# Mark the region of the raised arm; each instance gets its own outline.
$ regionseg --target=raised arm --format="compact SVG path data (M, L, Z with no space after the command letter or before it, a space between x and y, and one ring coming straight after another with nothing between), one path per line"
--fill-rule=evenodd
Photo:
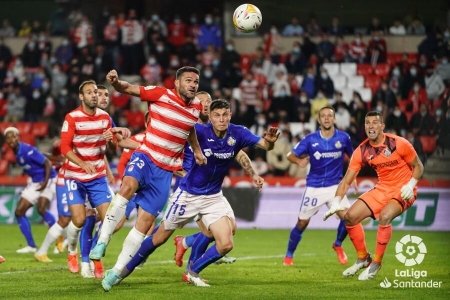
M197 138L195 127L192 127L192 128L187 139L187 140L193 151L195 160L198 165L204 165L208 162L206 158L203 154Z
M260 140L256 146L267 151L269 151L273 150L275 142L276 142L280 134L280 132L278 132L278 128L274 127L270 127L268 130L263 133L263 137Z
M121 93L126 94L137 97L140 97L140 87L137 85L133 85L125 81L120 81L116 70L111 70L106 76L107 81L112 85L115 90Z

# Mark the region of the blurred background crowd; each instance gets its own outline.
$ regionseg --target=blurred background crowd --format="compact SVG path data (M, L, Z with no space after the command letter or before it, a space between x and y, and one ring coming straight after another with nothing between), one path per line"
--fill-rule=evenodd
M386 131L403 136L413 144L423 161L434 152L441 153L450 148L450 31L448 27L424 26L419 15L409 15L385 25L374 15L366 28L343 27L338 17L334 17L324 26L313 16L304 22L296 17L288 18L283 26L272 25L266 30L260 30L261 44L251 53L238 53L233 38L225 38L223 34L223 17L219 12L185 15L160 15L155 13L145 18L133 9L114 14L105 9L100 16L92 20L82 9L63 5L51 14L49 20L2 20L0 31L0 121L3 127L10 124L43 122L49 125L42 138L58 138L65 114L78 106L78 87L83 80L92 79L103 84L107 72L113 69L133 83L141 85L157 85L174 88L175 70L186 65L195 66L201 71L199 91L206 91L215 99L220 98L228 100L232 105L232 123L245 125L258 136L270 125L278 126L282 133L275 149L267 154L254 149L248 150L258 173L263 175L303 177L306 171L286 161L285 154L308 133L316 130L318 109L331 104L336 110L336 128L348 132L355 148L365 137L364 116L370 110L379 110L385 118ZM128 127L134 133L142 131L146 105L137 98L117 93L111 89L108 111L117 126ZM392 35L423 35L423 39L417 46L417 53L390 53L384 37ZM24 37L26 42L20 54L14 56L4 40L11 37ZM282 40L288 37L298 37L289 50L280 48ZM109 153L113 168L120 154L120 149L115 153ZM244 174L236 165L231 175ZM57 45L50 38L59 37ZM39 138L34 140L38 144L43 140Z

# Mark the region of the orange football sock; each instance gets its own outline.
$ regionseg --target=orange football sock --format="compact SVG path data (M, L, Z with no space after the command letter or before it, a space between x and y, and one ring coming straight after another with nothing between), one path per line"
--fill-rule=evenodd
M377 234L375 256L374 254L373 262L380 264L384 255L387 245L392 235L392 225L390 224L388 225L379 225Z
M360 259L364 259L366 258L368 254L365 241L365 235L364 230L360 222L359 224L352 226L346 226L350 239L352 242L357 253L357 257Z

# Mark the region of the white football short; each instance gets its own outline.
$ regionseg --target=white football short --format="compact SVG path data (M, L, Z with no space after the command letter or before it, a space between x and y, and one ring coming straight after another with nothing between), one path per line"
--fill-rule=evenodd
M208 230L209 226L223 217L227 217L231 219L235 218L234 213L227 199L223 196L222 192L212 195L193 195L179 189L177 189L169 199L166 211L163 218L165 230L173 230L184 227L183 226L193 219L197 220L201 219Z
M316 188L310 187L306 187L303 196L302 202L300 207L299 216L299 220L308 220L318 212L323 205L327 205L328 208L330 208L336 192L338 185L332 185L334 186ZM345 195L341 201L341 205L346 208L349 208L350 206L348 199Z
M37 191L37 190L40 186L40 182L29 182L22 192L21 193L21 197L25 199L33 205L37 204L39 198L45 198L49 200L50 201L52 201L55 195L56 191L56 178L57 177L49 179L49 180L46 187L43 191Z

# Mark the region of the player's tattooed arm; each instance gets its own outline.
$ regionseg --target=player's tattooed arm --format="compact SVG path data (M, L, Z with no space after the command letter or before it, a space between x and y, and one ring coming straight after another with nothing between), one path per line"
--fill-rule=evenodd
M244 151L240 150L238 154L236 155L235 160L240 164L247 174L251 176L253 181L257 187L260 192L263 189L264 179L255 173L250 159L246 153Z
M247 154L244 151L240 150L236 156L235 159L241 166L248 175L252 177L256 174L252 166L251 161Z

